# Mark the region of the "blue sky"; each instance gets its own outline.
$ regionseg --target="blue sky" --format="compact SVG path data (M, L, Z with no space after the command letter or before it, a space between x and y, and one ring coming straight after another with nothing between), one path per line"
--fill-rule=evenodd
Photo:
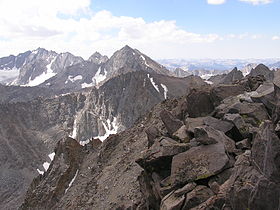
M266 30L271 34L280 32L280 1L275 1L269 4L255 5L234 0L227 1L226 3L219 5L213 5L209 4L204 0L116 0L94 0L91 5L92 10L96 12L103 10L111 11L115 16L120 16L143 17L147 22L162 20L175 20L178 26L184 29L200 33L219 33L223 34L232 33L242 33L246 32L255 33L262 33Z
M60 52L67 51L77 55L81 55L86 58L96 51L109 55L127 44L156 59L168 58L280 58L280 38L280 0L117 0L27 0L23 1L17 0L0 0L0 7L0 57L9 54L15 54L27 50L42 47Z

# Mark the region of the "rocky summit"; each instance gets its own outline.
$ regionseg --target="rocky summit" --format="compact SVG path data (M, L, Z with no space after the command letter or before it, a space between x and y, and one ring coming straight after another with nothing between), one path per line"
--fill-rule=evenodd
M0 59L0 63L6 71L18 68L20 73L13 81L0 86L0 209L97 209L190 210L209 209L238 210L245 209L261 210L265 209L272 210L280 208L280 153L280 94L279 71L272 71L262 64L253 67L249 74L244 75L236 68L227 73L210 77L207 81L182 69L169 70L136 49L126 46L116 52L109 58L96 52L87 60L69 53L58 53L40 48L19 55Z

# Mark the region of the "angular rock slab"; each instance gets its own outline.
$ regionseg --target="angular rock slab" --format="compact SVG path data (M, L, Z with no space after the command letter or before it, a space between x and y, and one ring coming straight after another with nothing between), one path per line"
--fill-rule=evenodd
M274 125L269 121L265 121L261 126L259 131L253 141L252 152L252 158L254 163L268 179L278 183L280 182L280 140L277 135L273 132L274 130Z
M164 124L169 134L171 135L175 132L180 128L183 126L183 122L179 121L181 120L176 119L176 118L173 114L166 110L162 110L160 114L160 117Z
M225 152L225 148L223 144L219 143L218 144L206 145L191 148L191 149L183 153L181 153L173 157L171 169L172 184L175 185L182 184L196 180L203 179L217 174L223 170L226 166L229 160L229 159Z

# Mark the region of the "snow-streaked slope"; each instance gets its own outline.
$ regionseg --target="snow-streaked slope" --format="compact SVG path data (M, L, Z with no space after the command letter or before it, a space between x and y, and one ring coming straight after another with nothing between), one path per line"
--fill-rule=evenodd
M53 58L50 63L50 64L47 65L47 70L40 75L36 77L32 80L30 79L28 84L22 86L36 86L41 84L52 77L56 75L56 74L52 69L51 67L53 63L55 60L55 58Z

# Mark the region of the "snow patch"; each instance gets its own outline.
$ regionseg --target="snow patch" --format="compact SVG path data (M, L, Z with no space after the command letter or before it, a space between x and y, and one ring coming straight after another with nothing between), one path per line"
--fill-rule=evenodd
M159 85L156 85L152 77L151 78L149 74L147 74L149 79L150 79L151 82L155 89L159 92L160 92L158 86Z
M78 76L73 77L75 76L68 76L68 80L66 81L71 81L72 83L78 80L82 80L83 78L83 76L81 75L76 75Z
M112 123L108 118L106 122L107 122L107 126L103 121L102 123L104 127L105 131L105 134L102 136L97 136L92 138L99 138L102 142L112 134L116 134L118 130L117 122L117 118L115 117L114 117Z
M42 171L39 169L37 169L37 172L42 175L44 174L44 171Z
M148 63L147 65L147 62L144 56L142 55L140 55L140 57L144 62L147 67L150 67Z
M72 135L70 137L74 139L77 137L77 121L76 116L74 121Z
M92 81L94 81L97 86L98 84L106 79L107 73L106 69L104 69L104 74L105 75L101 74L101 67L99 67L99 68L95 75L92 79Z
M88 142L89 144L91 140L89 139L85 141L81 141L78 143L82 146L84 146L88 144Z
M161 84L161 85L164 90L164 98L167 99L167 94L168 90L167 86L166 86L163 84Z
M46 171L47 171L50 165L50 164L51 163L45 162L44 161L43 166L45 170Z
M202 79L206 80L210 78L210 77L216 75L214 74L204 74L200 76Z
M95 84L91 83L89 84L85 83L82 83L81 86L83 88L91 87Z
M214 83L212 81L206 80L205 82L208 84L212 85Z
M73 178L70 182L66 190L65 191L66 194L67 192L72 185L76 178L78 174L79 170L77 170L74 177Z
M52 69L51 68L52 65L56 58L57 57L53 58L51 62L45 67L47 67L47 71L44 72L40 75L36 77L35 77L32 81L30 77L28 84L22 86L36 86L41 84L52 77L56 75L58 73L54 73Z
M55 152L52 153L48 155L51 161L53 161L55 154Z

